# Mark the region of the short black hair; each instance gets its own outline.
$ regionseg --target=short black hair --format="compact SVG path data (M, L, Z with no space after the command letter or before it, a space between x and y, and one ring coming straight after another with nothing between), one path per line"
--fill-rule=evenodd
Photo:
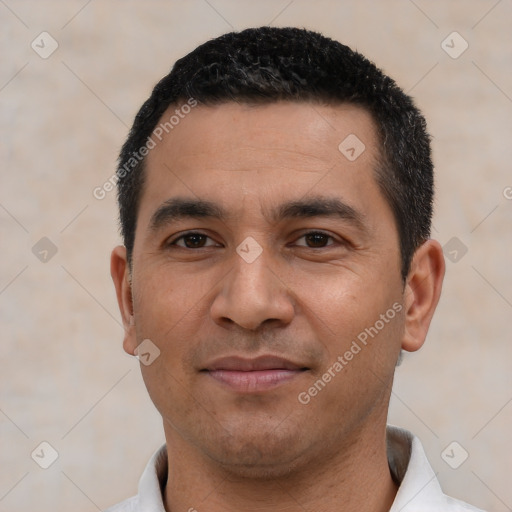
M395 217L400 244L402 278L405 282L414 252L430 235L433 200L433 171L430 142L425 120L411 98L398 87L395 82L364 56L339 42L312 31L298 28L281 28L264 26L226 34L206 42L176 62L169 74L160 80L137 114L120 154L117 172L121 232L131 265L138 209L145 178L144 165L146 152L142 151L168 107L181 104L217 105L228 102L264 104L280 101L313 102L332 104L349 103L366 109L372 116L379 134L381 150L375 172L376 180Z

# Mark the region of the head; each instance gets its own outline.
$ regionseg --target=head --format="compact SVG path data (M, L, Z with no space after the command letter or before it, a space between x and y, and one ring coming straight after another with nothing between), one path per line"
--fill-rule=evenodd
M112 272L125 327L124 349L133 355L141 344L150 355L141 367L148 390L164 421L168 443L185 446L190 453L241 474L257 476L281 473L332 454L332 448L385 421L394 368L401 349L416 350L422 345L441 290L444 265L440 245L429 239L433 191L433 171L425 120L408 96L372 63L349 48L310 30L265 27L228 34L203 44L177 62L169 74L159 82L139 112L120 154L118 192L123 243L112 254Z

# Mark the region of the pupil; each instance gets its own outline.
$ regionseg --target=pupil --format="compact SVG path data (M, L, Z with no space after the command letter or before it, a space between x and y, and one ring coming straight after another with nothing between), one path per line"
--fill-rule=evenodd
M319 246L324 245L325 239L325 235L324 235L320 233L318 233L314 234L308 235L308 241L314 246Z
M204 241L204 236L202 235L188 235L186 239L186 245L189 247L196 247L201 246L203 241Z

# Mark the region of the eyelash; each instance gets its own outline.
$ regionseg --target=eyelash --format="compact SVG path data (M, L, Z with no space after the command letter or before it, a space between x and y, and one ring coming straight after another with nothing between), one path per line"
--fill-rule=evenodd
M188 247L177 245L177 242L190 236L194 236L194 235L208 238L212 238L203 233L195 231L191 231L183 234L173 240L166 243L166 246L169 247L175 246L183 249L187 249L192 250L206 248L203 246L198 248ZM299 240L308 236L315 235L320 235L325 237L333 241L333 243L320 247L311 247L306 245L302 245L299 247L304 247L312 249L324 249L333 245L337 242L343 245L344 241L337 241L333 236L321 231L309 231L300 236L298 239ZM205 247L211 247L211 245Z

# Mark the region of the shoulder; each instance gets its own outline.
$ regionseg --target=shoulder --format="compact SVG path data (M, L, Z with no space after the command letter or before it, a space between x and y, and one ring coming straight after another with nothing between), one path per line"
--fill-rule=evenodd
M138 496L134 496L127 499L105 510L105 512L136 512L138 503Z
M395 483L399 486L393 505L390 512L431 512L435 511L452 512L485 512L460 500L447 496L443 491L435 473L428 461L426 454L419 438L407 430L395 426L387 425L387 442L388 464Z

